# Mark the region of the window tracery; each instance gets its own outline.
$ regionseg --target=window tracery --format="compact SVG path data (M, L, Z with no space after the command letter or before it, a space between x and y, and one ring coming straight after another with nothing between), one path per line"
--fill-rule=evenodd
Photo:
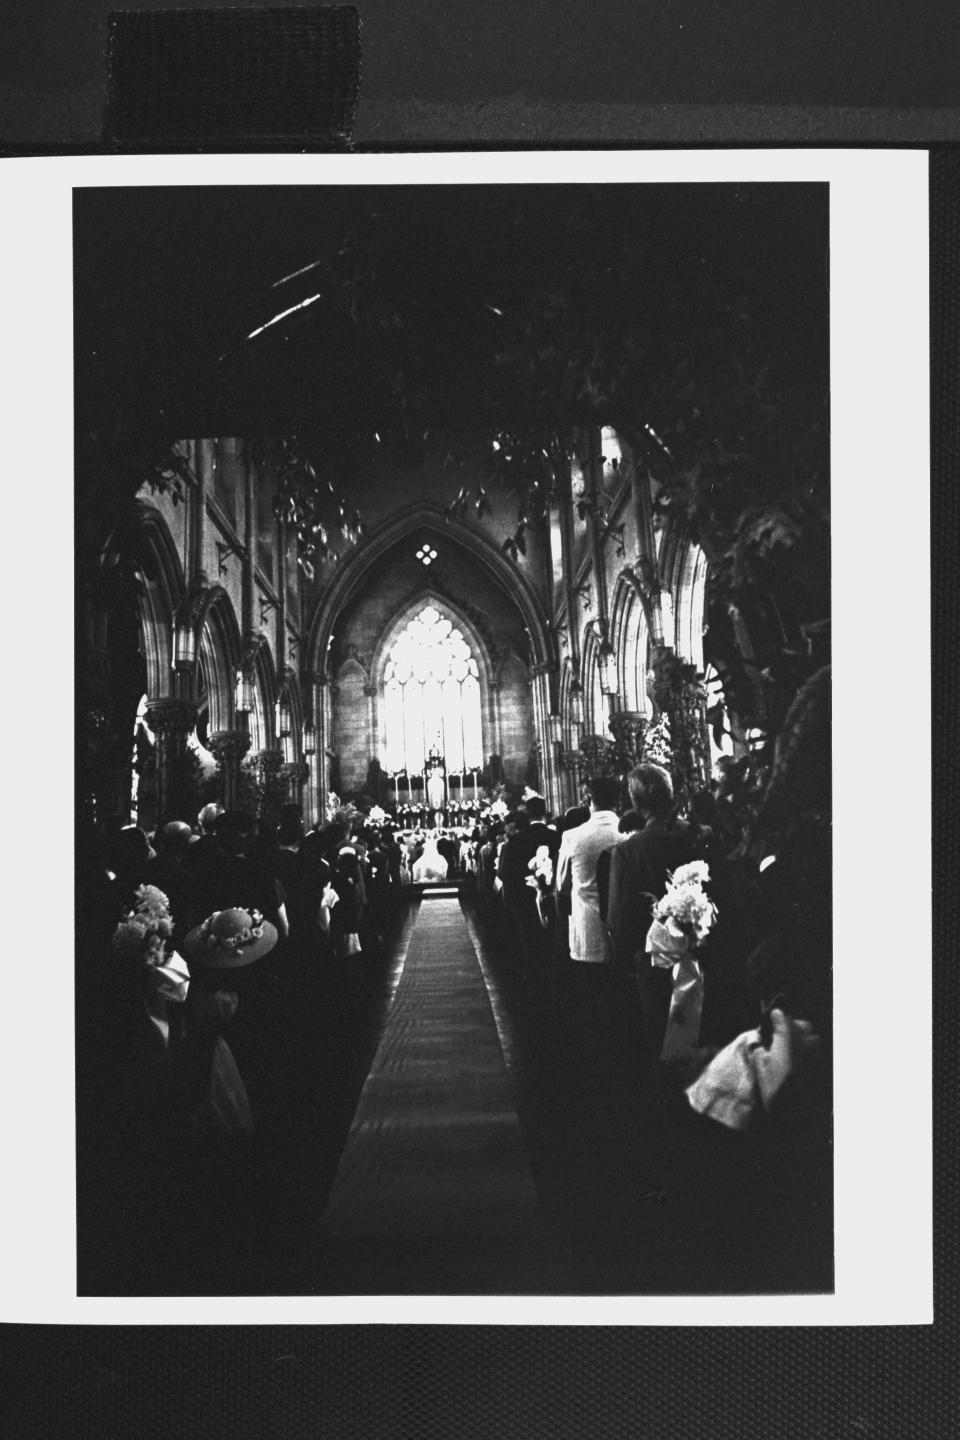
M483 766L483 751L479 673L477 663L461 630L433 604L427 604L407 625L391 646L384 672L386 747L385 767L390 771L421 772L430 747L436 747L445 758L448 774Z

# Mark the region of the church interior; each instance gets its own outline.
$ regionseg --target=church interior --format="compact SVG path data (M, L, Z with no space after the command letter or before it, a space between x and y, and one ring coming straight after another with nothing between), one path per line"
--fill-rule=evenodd
M748 1293L832 1287L830 1059L830 767L829 290L826 186L810 184L81 188L75 192L77 1135L78 1285L81 1294ZM700 843L717 920L694 969L703 994L699 1042L671 1069L647 1044L633 953L573 957L557 859L598 809L618 816L618 842L649 821L634 800L638 766L669 777L671 821ZM769 1105L761 1065L747 1121L694 1113L691 1091L739 1042L775 1023L762 1055L786 1060L787 1082ZM217 968L211 919L241 913L245 928ZM147 885L168 905L125 949ZM522 844L537 829L550 862L542 872Z

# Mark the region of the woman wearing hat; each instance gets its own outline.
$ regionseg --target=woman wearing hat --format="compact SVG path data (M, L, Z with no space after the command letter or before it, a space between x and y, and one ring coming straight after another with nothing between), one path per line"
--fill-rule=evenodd
M246 1088L224 1033L238 1010L240 972L271 951L277 943L277 928L257 911L232 908L218 911L188 933L181 948L191 967L192 985L189 1004L189 1024L191 1044L200 1099L193 1118L194 1129L201 1134L227 1135L245 1132L253 1129L253 1119Z

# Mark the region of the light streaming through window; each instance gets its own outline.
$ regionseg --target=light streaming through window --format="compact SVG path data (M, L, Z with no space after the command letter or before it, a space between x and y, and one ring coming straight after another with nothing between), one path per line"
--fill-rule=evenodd
M384 674L386 737L385 769L420 774L430 749L436 747L445 759L447 772L454 775L483 765L483 750L478 666L461 631L433 605L427 605L405 628L391 648Z

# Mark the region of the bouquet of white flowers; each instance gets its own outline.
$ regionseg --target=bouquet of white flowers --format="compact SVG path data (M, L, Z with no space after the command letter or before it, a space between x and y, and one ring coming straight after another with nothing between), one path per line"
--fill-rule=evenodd
M554 865L548 846L540 846L534 856L528 863L528 868L532 873L525 877L525 884L535 889L537 910L541 926L546 929L551 924L553 905L551 894L554 878Z
M541 892L547 891L552 887L554 876L554 869L549 847L545 845L538 848L535 855L528 863L528 868L532 873L526 877L526 884Z
M156 887L142 884L135 893L135 906L117 926L112 939L113 952L123 961L140 961L143 967L148 1007L166 1000L181 1002L186 998L189 981L189 972L186 963L172 947L173 922L170 914L168 897Z
M148 965L159 965L165 957L173 929L168 897L155 886L141 885L135 893L135 906L117 926L112 939L113 951L122 958L143 960Z
M683 1061L689 1059L698 1046L703 1000L703 977L694 952L713 927L717 917L717 908L702 889L710 878L708 865L700 860L677 868L669 877L665 894L655 905L645 947L653 965L673 970L673 988L669 1017L660 1058L665 1061Z

